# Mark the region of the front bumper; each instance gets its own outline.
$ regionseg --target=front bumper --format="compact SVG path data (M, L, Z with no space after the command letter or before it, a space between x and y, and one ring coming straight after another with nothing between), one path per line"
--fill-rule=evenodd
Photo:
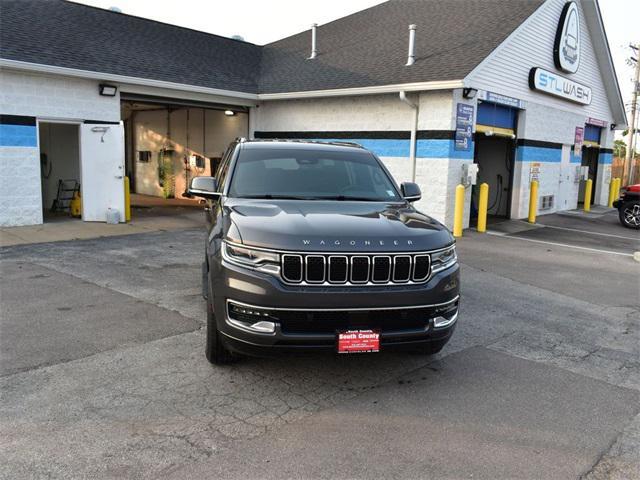
M232 265L216 257L210 259L209 286L217 327L223 341L230 350L245 354L261 356L286 352L315 351L335 351L336 333L340 330L376 328L381 331L381 350L409 348L431 343L446 343L456 327L455 317L447 326L437 327L435 320L445 309L449 319L457 312L459 293L459 268L457 264L447 270L434 274L428 282L420 285L346 286L315 287L286 285L274 276ZM274 332L264 333L249 331L229 321L229 302L266 310L272 318L266 319L275 322Z

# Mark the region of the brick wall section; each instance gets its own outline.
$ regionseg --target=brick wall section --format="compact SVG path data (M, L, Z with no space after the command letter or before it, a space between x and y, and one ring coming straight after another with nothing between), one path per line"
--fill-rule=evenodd
M42 223L42 204L40 171L39 152L38 148L28 147L0 147L0 226L32 225Z
M99 95L99 82L90 80L59 76L39 75L8 70L1 70L0 75L0 113L6 114L30 116L55 119L120 121L120 105L119 94L115 97L105 97Z
M90 120L120 121L120 106L119 97L104 97L99 95L98 82L94 81L57 76L36 75L3 69L0 73L0 113L4 114L36 117L40 120L54 121L59 120L75 121ZM43 223L39 151L37 147L0 147L0 226L13 226L39 224Z

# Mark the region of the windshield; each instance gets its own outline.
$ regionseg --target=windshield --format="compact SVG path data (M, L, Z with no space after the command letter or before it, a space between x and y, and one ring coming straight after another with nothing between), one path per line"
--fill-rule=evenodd
M398 201L400 198L392 181L372 154L363 150L353 149L349 151L310 149L248 149L241 151L236 164L229 191L229 197L254 198L274 198L379 201Z

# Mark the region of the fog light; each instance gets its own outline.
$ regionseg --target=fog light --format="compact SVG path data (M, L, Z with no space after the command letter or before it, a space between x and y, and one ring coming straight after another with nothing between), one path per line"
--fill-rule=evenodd
M271 319L271 315L270 311L254 307L228 302L228 309L227 323L237 328L251 332L273 334L275 331L275 323Z

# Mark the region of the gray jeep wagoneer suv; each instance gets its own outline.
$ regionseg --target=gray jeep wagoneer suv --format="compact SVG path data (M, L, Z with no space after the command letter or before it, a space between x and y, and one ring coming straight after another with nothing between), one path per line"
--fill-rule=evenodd
M411 203L421 198L419 186L404 182L399 188L380 160L371 152L355 144L290 141L236 141L229 146L214 177L194 177L188 193L205 199L208 228L203 269L203 290L208 306L206 355L211 363L229 363L237 354L258 355L297 351L370 352L407 348L430 354L440 351L453 333L458 315L459 273L454 238L442 224L416 210Z

